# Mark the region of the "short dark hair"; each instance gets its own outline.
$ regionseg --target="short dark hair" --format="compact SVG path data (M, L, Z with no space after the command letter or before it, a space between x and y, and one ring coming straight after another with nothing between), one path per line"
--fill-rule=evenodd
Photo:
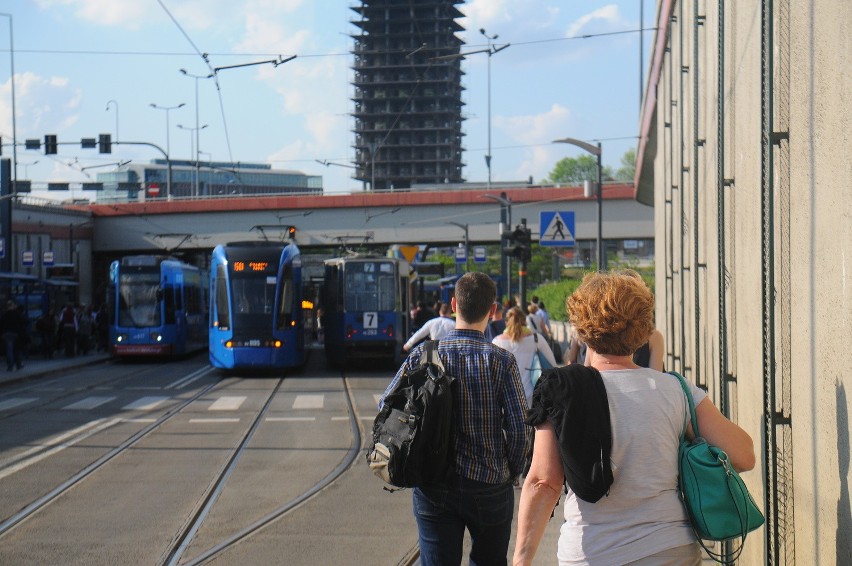
M497 291L495 282L486 274L479 272L468 272L457 280L455 290L457 313L466 323L478 323L489 315L491 308L495 301Z

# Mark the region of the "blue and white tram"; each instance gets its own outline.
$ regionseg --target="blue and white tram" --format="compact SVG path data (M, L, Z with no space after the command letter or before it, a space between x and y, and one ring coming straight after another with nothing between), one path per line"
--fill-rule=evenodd
M409 306L410 284L408 263L401 259L387 257L355 254L350 256L325 260L325 274L321 307L323 311L321 318L327 361L333 365L341 364L352 358L382 358L398 362L402 359L402 347L409 333L410 321Z
M115 356L178 356L204 348L207 340L207 276L201 269L167 256L149 255L126 256L110 265L108 298L110 318L109 333L110 352Z
M248 241L217 245L212 254L210 278L210 319L209 350L210 362L214 367L231 370L236 369L271 370L302 367L306 360L301 288L301 260L299 248L293 244Z

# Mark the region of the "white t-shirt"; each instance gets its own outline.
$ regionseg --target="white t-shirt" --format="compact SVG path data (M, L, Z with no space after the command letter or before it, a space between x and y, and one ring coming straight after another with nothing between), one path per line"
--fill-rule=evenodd
M536 344L533 334L525 335L520 341L515 342L508 338L504 333L492 339L492 343L512 353L515 357L520 373L528 407L531 406L533 388L530 373L532 359L533 355L536 351ZM553 367L557 366L554 356L547 342L543 336L539 334L538 339L538 348Z
M410 348L428 336L432 340L438 340L446 336L449 332L455 328L455 319L441 316L429 320L419 329L412 335L406 343L406 347Z
M557 554L560 565L595 564L621 564L640 559L665 550L692 543L695 539L677 490L678 465L677 460L679 440L688 411L683 390L674 376L646 368L602 372L608 399L613 436L611 459L614 482L607 495L594 504L579 499L569 489L564 506L565 522L561 529ZM691 385L695 406L707 396L704 391Z

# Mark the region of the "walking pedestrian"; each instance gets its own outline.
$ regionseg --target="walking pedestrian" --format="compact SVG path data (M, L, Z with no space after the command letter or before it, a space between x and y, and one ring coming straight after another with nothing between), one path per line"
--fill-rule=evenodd
M5 344L6 359L8 372L16 368L20 370L23 366L22 344L26 333L26 320L18 306L14 300L8 300L5 311L0 319L0 326Z
M446 565L457 566L461 563L465 528L471 534L470 564L505 566L514 511L513 480L521 474L531 437L530 430L524 425L525 399L519 372L513 355L485 340L484 329L496 308L496 286L492 279L483 273L474 272L463 275L457 282L451 308L456 314L455 328L439 342L438 352L447 373L455 377L453 408L453 454L455 475L441 484L413 488L413 509L419 532L420 561L423 566ZM414 347L384 394L391 392L403 374L419 364L423 345Z
M60 315L60 328L62 335L62 340L66 357L74 357L75 353L77 330L77 318L75 309L73 303L68 303Z
M669 564L699 566L702 553L678 495L678 443L688 417L683 391L676 377L634 364L632 356L653 331L654 297L643 281L626 272L590 273L567 301L568 314L582 340L588 343L589 370L573 365L547 374L536 388L529 420L536 428L531 468L526 477L521 495L514 561L515 566L531 565L566 478L562 454L571 459L600 456L600 438L611 439L610 457L597 471L597 478L615 478L611 485L589 488L593 481L574 473L563 504L564 519L556 553L559 564ZM725 451L732 466L739 471L753 469L755 462L753 442L747 432L721 414L703 390L691 385L700 431L707 441ZM686 427L686 438L693 439L691 426ZM600 406L609 408L609 416L605 410L590 410ZM605 396L596 386L602 381ZM584 491L583 499L574 491Z
M442 304L440 308L440 316L426 321L423 326L416 331L403 346L403 351L408 351L421 341L428 337L432 340L438 340L442 338L455 328L455 319L452 318L452 307L448 304Z

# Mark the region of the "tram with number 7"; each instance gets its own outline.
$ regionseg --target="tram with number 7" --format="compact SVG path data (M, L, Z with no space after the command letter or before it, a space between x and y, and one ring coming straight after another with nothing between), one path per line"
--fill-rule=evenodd
M406 260L375 255L353 254L348 256L324 260L324 282L320 304L322 311L321 319L327 362L332 365L340 365L357 358L377 358L399 363L402 358L402 346L409 336L410 268Z
M306 361L305 330L302 312L301 255L295 243L279 243L264 241L245 241L216 246L212 254L210 272L210 308L209 353L211 365L226 370L252 370L271 371L303 367Z

